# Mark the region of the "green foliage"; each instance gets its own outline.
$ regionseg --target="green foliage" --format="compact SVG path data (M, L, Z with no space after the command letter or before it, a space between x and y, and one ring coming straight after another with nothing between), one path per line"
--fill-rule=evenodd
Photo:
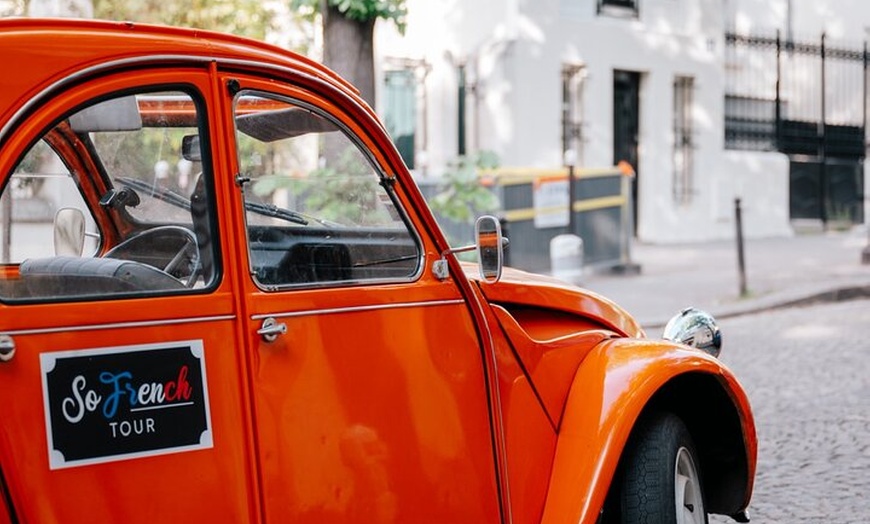
M371 175L365 176L340 174L334 169L328 167L315 170L309 175L315 180L319 179L324 182L316 183L319 190L311 192L305 200L305 206L311 210L317 210L317 216L322 219L342 223L349 223L359 225L376 225L388 222L389 218L384 212L377 200L379 192L377 187L373 184Z
M39 168L45 160L55 153L45 141L39 140L28 152L15 168L15 173L26 174L30 174L39 173Z
M379 198L384 192L378 185L378 180L354 146L347 146L334 163L312 170L304 178L295 178L284 175L267 175L256 178L252 190L256 196L270 201L273 192L282 189L287 189L299 198L297 203L299 207L293 210L319 219L346 225L374 226L392 223L392 220Z
M273 13L259 0L93 0L95 17L108 20L129 21L204 29L230 33L262 40L272 25Z
M482 151L471 156L462 156L450 163L448 171L443 175L441 190L429 202L430 206L434 212L444 218L461 223L472 224L478 215L496 211L499 206L498 197L480 183L479 170L498 168L498 158L493 152Z
M404 34L407 13L406 0L326 0L329 6L334 7L347 18L355 21L362 22L378 19L390 20L395 23L400 32ZM290 4L292 9L305 13L312 14L320 10L320 0L291 0Z

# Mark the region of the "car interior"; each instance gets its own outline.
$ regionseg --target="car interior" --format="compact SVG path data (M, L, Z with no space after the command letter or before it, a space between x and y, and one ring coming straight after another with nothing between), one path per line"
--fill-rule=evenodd
M168 293L207 288L217 281L216 244L208 186L208 163L203 161L204 144L197 127L196 105L187 94L128 95L97 102L56 125L67 132L47 133L79 190L86 186L101 191L98 203L59 209L53 221L54 252L47 256L28 256L19 262L16 278L0 278L0 298L16 300ZM247 236L252 276L263 289L414 278L421 262L419 245L397 212L394 200L366 159L366 171L342 172L342 167L333 168L321 182L312 173L309 180L290 179L272 193L262 194L257 183L269 180L270 173L241 189L248 219ZM240 109L236 121L242 156L248 150L265 151L274 156L287 155L283 150L324 147L302 142L304 137L338 134L338 125L310 110L279 103L264 104L258 99L260 110ZM297 211L277 197L298 188L297 204L314 202L312 195L342 178L365 178L364 187L383 221L354 223L340 214L324 217ZM166 151L175 151L179 168L185 164L196 173L183 184L171 176L149 175L147 162L138 170L109 159L104 152L141 154L141 150L155 149L154 142L160 146L160 160L154 162L154 171L169 164ZM79 164L65 159L69 152L86 150L92 158ZM101 244L91 256L84 253L83 244L90 235ZM118 233L116 242L108 243L112 236L99 231L109 223ZM57 135L76 143L59 148ZM141 133L138 143L130 139Z

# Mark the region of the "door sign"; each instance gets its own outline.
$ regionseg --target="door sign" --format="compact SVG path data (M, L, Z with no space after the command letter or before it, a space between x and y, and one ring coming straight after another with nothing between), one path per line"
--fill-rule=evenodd
M203 345L201 340L157 344L42 353L40 357L50 468L55 469L208 448L213 446L207 391Z

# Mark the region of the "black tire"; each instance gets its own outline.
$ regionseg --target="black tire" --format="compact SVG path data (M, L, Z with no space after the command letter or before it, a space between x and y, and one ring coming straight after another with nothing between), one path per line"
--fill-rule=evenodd
M707 523L697 454L689 432L680 418L670 413L655 413L643 418L632 435L622 465L620 500L621 519L623 524L662 524Z

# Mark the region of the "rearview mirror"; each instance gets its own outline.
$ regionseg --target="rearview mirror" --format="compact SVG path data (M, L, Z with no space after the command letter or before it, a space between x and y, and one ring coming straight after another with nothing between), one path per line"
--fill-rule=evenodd
M484 282L493 283L497 282L501 277L503 265L503 239L499 222L494 216L482 216L476 221L475 230L480 272L481 277Z
M76 208L61 208L56 212L54 220L53 235L55 254L59 256L81 256L83 252L85 233L85 218L83 212Z
M202 158L201 153L200 140L199 135L185 135L182 139L182 158L191 162L201 162Z

